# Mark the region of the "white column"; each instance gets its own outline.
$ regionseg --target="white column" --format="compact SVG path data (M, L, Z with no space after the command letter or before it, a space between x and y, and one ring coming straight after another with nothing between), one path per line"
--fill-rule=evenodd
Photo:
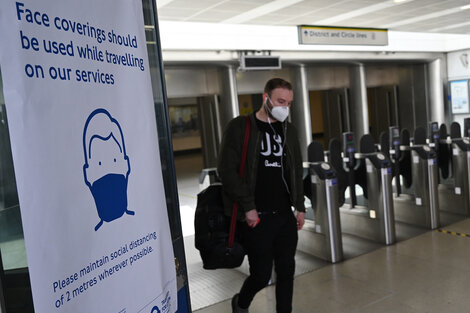
M236 74L236 70L234 66L228 66L223 69L222 74L222 89L221 102L219 107L220 109L219 114L220 124L224 127L230 120L239 115L238 93L237 89Z
M437 59L432 61L428 64L428 78L429 76L428 85L429 104L430 110L430 118L432 122L438 122L439 125L445 122L445 114L444 93L444 89L442 77L442 64L441 59Z
M350 71L350 88L351 102L350 111L352 123L352 129L355 134L356 141L359 142L360 138L365 134L369 134L369 124L368 109L367 94L365 72L364 65L362 64L351 66Z
M307 72L304 65L301 65L293 69L294 79L292 83L294 91L294 102L291 108L291 121L297 128L303 161L307 161L307 147L312 141L312 130L311 119L310 104L307 79Z

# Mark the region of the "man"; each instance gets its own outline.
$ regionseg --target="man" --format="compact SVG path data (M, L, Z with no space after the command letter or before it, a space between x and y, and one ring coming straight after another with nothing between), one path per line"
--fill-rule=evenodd
M292 84L282 79L276 78L267 81L263 95L263 104L257 113L250 115L251 129L244 174L241 178L238 173L241 159L246 122L245 117L238 117L230 121L224 133L219 157L218 170L223 186L226 214L230 215L234 200L239 204L238 218L241 222L238 228L242 242L247 252L250 268L250 275L245 281L239 293L232 298L232 308L234 313L245 313L257 292L266 286L271 278L273 261L276 273L276 308L278 313L288 313L292 311L293 280L295 269L295 254L298 237L297 231L303 227L305 211L302 178L302 159L295 127L286 121L293 98ZM295 216L292 210L292 205L297 212Z

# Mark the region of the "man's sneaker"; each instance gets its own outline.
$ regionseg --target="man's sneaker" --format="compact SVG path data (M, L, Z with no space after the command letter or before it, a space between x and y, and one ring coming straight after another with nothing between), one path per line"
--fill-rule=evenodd
M238 306L238 300L239 294L235 294L232 299L231 303L232 307L232 312L235 313L249 313L249 310L247 309L243 309Z

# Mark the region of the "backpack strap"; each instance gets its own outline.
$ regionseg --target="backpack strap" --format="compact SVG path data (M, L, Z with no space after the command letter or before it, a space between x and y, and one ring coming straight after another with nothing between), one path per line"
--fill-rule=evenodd
M239 174L240 177L243 177L244 173L246 158L248 147L248 145L250 134L251 125L249 116L245 116L246 122L246 127L245 131L243 147L242 152L242 157L240 165ZM228 246L230 248L233 246L236 226L237 216L238 210L238 206L237 202L234 202L232 212L229 237Z

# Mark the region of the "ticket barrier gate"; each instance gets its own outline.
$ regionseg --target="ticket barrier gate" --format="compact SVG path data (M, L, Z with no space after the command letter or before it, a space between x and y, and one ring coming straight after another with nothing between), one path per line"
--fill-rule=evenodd
M450 137L444 140L440 140L440 149L442 150L450 147L451 154L452 174L451 178L444 181L440 187L439 185L439 196L442 200L440 203L440 209L443 211L470 216L470 141L468 137L462 137L461 132L460 124L455 122L451 124L451 130ZM467 136L470 129L470 119L466 118L464 122L465 128L465 133Z
M343 150L349 155L345 162L351 162L351 158L361 162L365 167L366 186L364 194L368 200L366 206L358 205L351 206L345 205L340 208L341 224L342 232L371 240L388 245L394 244L396 240L394 210L392 195L391 178L392 173L390 160L382 153L376 151L374 141L371 135L365 135L361 138L360 147L361 153L355 153L353 133L345 133L343 136ZM341 146L338 139L333 139L330 143L330 154L331 162L337 172L344 172L337 177L345 177L344 168L342 165L343 159L341 155Z
M319 161L317 162L308 163L308 169L309 175L307 178L312 182L311 187L311 191L314 196L312 201L316 204L313 208L315 217L314 221L307 218L304 227L299 233L299 237L297 249L335 264L343 260L343 252L339 214L338 196L337 187L337 181L335 173L331 166L325 162ZM202 170L199 179L199 187L201 191L210 185L221 183L216 168L207 168Z
M310 184L306 184L310 190L305 193L311 200L314 218L311 218L307 213L304 228L299 232L299 239L297 249L333 263L336 263L343 260L343 250L339 209L338 196L338 187L336 174L331 165L323 160L323 149L320 143L314 141L309 145L308 152L308 158L309 162L303 163L309 167L306 179Z
M395 170L395 186L396 192L394 196L394 206L395 220L409 224L421 226L430 229L435 229L440 226L440 222L438 192L438 179L437 156L436 152L426 144L426 132L423 127L419 127L414 131L414 145L400 145L400 141L399 132L397 127L390 127L390 145L393 149L388 150L389 145L384 140L385 135L381 137L382 145L381 143L382 150L386 155L387 149L394 162L394 166L400 165L396 162L401 151L411 151L411 169L413 186L413 190L412 194L401 193L400 181L398 176L399 170ZM406 132L403 133L405 137Z

